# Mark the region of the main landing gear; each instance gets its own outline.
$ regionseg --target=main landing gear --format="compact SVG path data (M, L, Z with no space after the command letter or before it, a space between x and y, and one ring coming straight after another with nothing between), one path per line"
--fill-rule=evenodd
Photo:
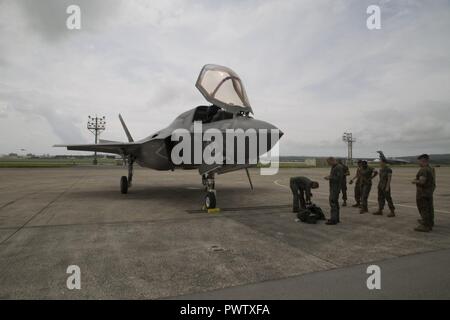
M215 185L214 174L204 174L206 175L202 175L202 182L205 187L206 194L205 199L204 205L206 209L212 209L216 208L216 194Z
M126 176L122 176L120 180L120 189L122 194L126 194L128 191L128 187L129 189L132 185L133 169L133 167L134 159L130 156L127 161L128 163L128 177Z

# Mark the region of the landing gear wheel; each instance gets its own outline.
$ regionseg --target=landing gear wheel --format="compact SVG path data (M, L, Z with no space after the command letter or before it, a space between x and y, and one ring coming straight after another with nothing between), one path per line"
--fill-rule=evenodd
M205 205L206 209L212 209L216 208L216 197L214 192L208 192L205 197Z
M128 182L128 178L126 176L122 176L120 180L120 185L121 193L123 194L127 194L128 190L128 186L129 186Z

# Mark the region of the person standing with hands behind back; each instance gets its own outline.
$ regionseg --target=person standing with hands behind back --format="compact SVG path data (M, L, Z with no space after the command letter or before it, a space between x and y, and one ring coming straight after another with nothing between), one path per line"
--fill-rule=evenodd
M339 195L341 190L344 173L342 166L338 163L334 157L327 158L327 163L331 166L330 175L325 177L324 179L329 181L329 193L330 215L330 219L325 223L328 225L335 225L340 222L339 201Z
M416 185L416 199L417 207L422 218L418 221L420 225L413 230L421 232L430 232L434 226L434 213L433 194L435 190L436 184L435 177L435 173L434 169L430 167L429 162L429 157L427 154L423 154L418 157L420 168L416 176L416 179L411 182Z

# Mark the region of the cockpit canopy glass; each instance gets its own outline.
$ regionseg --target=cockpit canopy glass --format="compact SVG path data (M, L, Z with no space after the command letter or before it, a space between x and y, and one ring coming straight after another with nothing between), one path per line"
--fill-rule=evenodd
M239 77L234 71L226 67L217 65L208 64L203 67L196 82L196 86L206 99L209 102L222 108L231 113L246 112L253 112L247 97L245 90Z

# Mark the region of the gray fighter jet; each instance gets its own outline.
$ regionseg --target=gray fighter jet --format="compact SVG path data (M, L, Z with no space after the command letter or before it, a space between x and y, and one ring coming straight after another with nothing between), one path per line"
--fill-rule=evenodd
M374 162L378 162L381 160L382 160L389 164L409 164L410 162L410 161L402 159L394 158L392 157L388 158L384 155L383 151L377 151L378 155L379 153L379 157L378 159L374 159Z
M252 118L253 111L240 78L233 70L223 66L208 64L203 67L197 79L196 86L205 98L211 105L198 106L181 114L167 127L154 133L143 139L135 142L122 117L118 115L129 142L121 142L102 140L97 144L61 145L55 145L59 147L65 147L69 150L92 151L122 155L128 164L128 176L122 176L120 180L120 189L125 195L132 184L133 172L133 164L137 163L143 167L159 170L190 169L197 169L202 178L206 193L205 200L205 208L216 208L216 195L214 179L216 174L221 174L242 169L246 171L251 187L253 188L248 170L266 151L271 150L281 137L283 133L272 124ZM224 134L227 129L241 129L245 131L251 129L257 132L258 147L261 139L267 139L266 150L258 148L256 161L248 156L250 144L250 139L245 140L246 157L244 163L239 163L228 158L222 163L187 163L175 164L172 158L172 150L178 142L173 139L174 132L180 129L188 130L189 134L194 135L194 121L197 125L201 121L203 131L213 128ZM273 130L279 133L274 139L272 135L261 135L260 132L267 132ZM202 142L203 149L208 145Z

